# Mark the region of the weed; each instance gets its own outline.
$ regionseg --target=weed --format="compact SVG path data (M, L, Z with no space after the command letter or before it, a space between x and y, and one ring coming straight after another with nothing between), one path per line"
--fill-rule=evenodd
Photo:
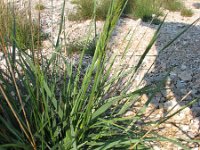
M68 19L71 20L82 20L91 19L94 14L94 1L92 0L74 0L71 2L77 6L77 12L72 12L68 15ZM96 8L96 19L101 20L105 20L107 14L111 1L109 0L100 0L102 1L97 1Z
M38 44L38 37L41 33L39 30L37 22L34 22L30 23L30 21L28 18L25 10L18 10L16 7L15 9L10 6L8 6L1 1L0 4L0 32L2 36L3 39L5 39L7 45L12 45L14 41L15 45L16 43L17 48L25 50L27 49L31 49L33 44L36 45Z
M145 21L149 21L153 18L152 17L153 14L157 16L161 15L160 7L159 6L155 0L130 0L128 3L128 5L125 10L125 14L126 13L130 16L134 17L135 18L140 18L144 21L147 22Z
M75 41L68 43L66 46L67 51L69 54L77 52L77 53L81 53L85 48L85 53L90 55L93 56L95 52L96 46L95 40L91 40L86 43L88 44L84 44L87 42L81 41L82 42Z
M184 7L184 8L181 9L181 15L187 17L191 17L193 15L193 11L190 9L188 9Z
M43 10L47 8L43 5L44 4L39 3L35 5L35 9L38 10Z
M184 5L181 1L177 0L161 0L161 2L159 2L163 5L161 6L164 7L164 8L169 10L172 11L180 11L184 6Z

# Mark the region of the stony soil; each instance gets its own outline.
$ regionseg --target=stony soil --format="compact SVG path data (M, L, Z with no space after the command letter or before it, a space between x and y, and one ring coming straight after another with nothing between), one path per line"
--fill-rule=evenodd
M198 22L192 26L189 30L166 49L161 51L163 47L173 39L179 33L193 22L200 17L200 0L185 0L184 2L187 7L192 9L195 14L191 17L182 17L179 12L169 12L158 38L145 59L142 67L135 78L133 88L131 89L148 84L155 84L164 78L167 72L171 70L165 84L166 88L158 93L153 100L146 112L146 116L145 121L151 121L159 119L167 114L165 113L173 108L171 113L177 111L182 106L194 99L200 97L200 22ZM109 44L110 49L109 53L117 55L117 60L114 65L114 70L119 70L123 67L129 68L135 66L146 48L159 25L151 25L140 20L134 20L127 18L122 18L119 21L116 29ZM156 128L156 132L169 138L179 138L196 139L200 140L200 101L192 106L185 109L173 117L164 124ZM46 9L41 12L41 22L43 31L49 34L53 42L55 42L60 20L60 16L62 4L61 0L40 0L45 5ZM66 19L65 30L69 38L68 41L80 40L84 40L88 34L90 25L90 20L79 22L73 22L67 21L67 16ZM157 143L152 144L154 149L173 150L181 149L169 143ZM141 97L141 103L136 104L133 106L133 110L140 108L148 98L148 94ZM47 41L44 41L44 47L49 50L44 50L43 53L48 56L52 52L49 48L51 44ZM123 52L129 40L131 40L131 43L123 61L121 58ZM99 34L101 30L104 22L97 22L97 29ZM66 14L74 8L68 1L67 4ZM191 145L191 149L196 150L200 149L200 146L198 143ZM38 12L34 9L34 5L39 1L33 0L32 4L35 16L36 19ZM131 110L127 112L126 116L132 115L136 112ZM18 5L28 5L24 2L18 1ZM74 60L78 59L78 55L74 54ZM87 62L91 58L86 58ZM143 83L140 82L144 78ZM91 30L94 31L94 26Z

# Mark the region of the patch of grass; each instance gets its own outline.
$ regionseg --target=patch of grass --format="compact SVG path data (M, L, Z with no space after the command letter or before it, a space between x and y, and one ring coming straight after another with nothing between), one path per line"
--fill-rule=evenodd
M82 42L74 41L67 44L66 47L67 51L69 54L74 53L81 53L85 48L85 53L90 55L93 56L95 52L96 47L96 43L95 40L91 40L87 42L87 43L83 41Z
M47 8L43 5L44 4L39 3L35 5L35 9L38 10L43 10Z
M124 11L125 14L134 18L142 18L143 21L148 21L152 19L152 15L154 14L157 16L161 15L161 11L159 10L159 6L155 0L129 0L127 5ZM68 16L69 20L80 20L91 19L94 9L94 1L90 0L75 0L71 1L77 6L77 12L75 13L70 13ZM106 17L111 0L99 0L101 1L97 1L96 16L97 19L100 20L105 19Z
M152 0L129 0L127 7L125 9L125 13L135 18L140 18L144 21L147 22L145 21L150 21L152 19L152 15L154 15L158 16L162 14L160 10L160 8L157 2L158 1Z
M68 19L73 21L80 20L84 20L91 19L94 13L94 1L92 0L72 0L72 3L76 5L77 9L76 13L72 12L68 15ZM96 19L101 20L105 20L107 14L111 1L109 0L99 0L101 1L97 1L96 10Z
M184 7L185 8L181 9L181 15L186 17L190 17L193 16L193 11L190 9L188 9Z
M152 15L154 14L158 16L162 13L160 12L159 8L159 4L158 6L155 0L129 0L127 5L124 11L124 13L132 17L137 18L142 18L143 21L148 21L152 19ZM69 20L82 20L91 19L94 9L94 1L92 0L75 0L71 1L77 6L77 12L75 13L70 13L68 16ZM111 0L99 0L101 1L97 1L96 16L97 19L100 20L105 19L108 11Z
M158 16L162 15L162 12L160 8L162 5L162 7L171 11L186 11L182 13L186 13L188 12L188 16L192 14L190 12L189 14L189 10L185 10L183 2L182 2L178 0L129 0L127 5L123 13L127 16L137 19L140 18L144 21L149 21L152 19L152 15L154 15ZM94 1L92 0L72 0L72 1L77 7L77 12L75 13L70 13L68 16L69 20L82 20L91 19L93 15L94 7ZM108 12L108 7L111 1L112 0L100 0L98 1L97 2L96 15L97 19L101 20L106 18L107 10Z
M160 0L160 2L163 8L164 6L164 8L169 10L172 11L180 11L184 6L183 2L182 2L178 0Z
M14 41L15 42L17 47L24 50L33 48L32 47L32 45L38 45L38 36L41 36L42 33L39 31L38 24L39 23L35 22L30 23L30 20L29 20L25 10L19 10L16 8L13 12L13 8L11 6L7 6L6 4L1 1L0 4L0 32L3 39L5 39L7 45L12 45Z

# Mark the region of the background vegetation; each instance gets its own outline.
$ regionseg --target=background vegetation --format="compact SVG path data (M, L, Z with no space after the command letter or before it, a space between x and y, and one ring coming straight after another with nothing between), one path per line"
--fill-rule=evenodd
M6 45L12 45L15 43L19 48L24 50L29 49L30 49L32 45L37 45L39 40L38 39L39 36L42 36L42 34L39 30L38 24L35 20L35 22L31 22L27 15L26 10L19 10L10 4L11 5L4 5L6 4L2 1L0 1L0 28L1 38L0 43L4 42L2 41L2 37Z
M192 11L186 8L183 3L179 0L129 0L124 12L125 15L136 19L136 18L140 18L144 21L148 21L152 19L152 15L158 16L162 15L162 11L161 7L165 9L167 9L171 11L180 11L182 16L192 16ZM90 19L92 16L95 8L90 6L94 6L94 1L90 0L72 0L72 1L77 7L77 12L73 12L69 14L69 20L81 20ZM112 0L101 0L97 2L97 14L96 12L97 19L105 19L108 9L109 4Z

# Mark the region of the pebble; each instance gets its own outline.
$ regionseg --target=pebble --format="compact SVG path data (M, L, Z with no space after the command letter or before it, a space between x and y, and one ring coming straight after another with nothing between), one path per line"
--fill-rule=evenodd
M192 79L192 74L189 72L185 71L178 74L178 76L179 76L181 80L186 81L191 81Z

